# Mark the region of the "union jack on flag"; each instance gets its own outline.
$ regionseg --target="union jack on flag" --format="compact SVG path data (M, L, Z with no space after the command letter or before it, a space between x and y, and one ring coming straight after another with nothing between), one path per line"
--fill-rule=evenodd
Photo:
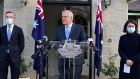
M43 10L42 1L40 0L38 0L36 10L34 22L33 26L32 35L34 39L35 40L39 40L43 38L44 35L45 37L45 33L44 20L44 14Z
M37 47L38 43L37 42L38 40L43 39L44 36L46 36L45 32L44 21L44 14L43 9L42 2L43 1L39 0L37 1L37 5L35 15L33 26L32 35L33 39L34 37L35 43L35 55L34 59L33 57L34 61L33 69L36 70L40 77L42 77L46 64L46 57L42 56L41 53L38 52L39 49Z
M98 78L99 76L99 75L102 63L102 52L103 38L103 27L102 14L101 4L101 0L97 0L97 14L96 19L95 32L95 37L96 35L95 40L96 38L95 42L95 46L101 51L95 52L95 59L94 57L95 61L94 59L95 63L94 61L95 68L97 69L96 75L97 73Z

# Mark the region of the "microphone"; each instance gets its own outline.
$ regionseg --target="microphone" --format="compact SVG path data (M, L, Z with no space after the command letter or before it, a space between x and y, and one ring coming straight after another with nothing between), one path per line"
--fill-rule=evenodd
M95 46L92 38L88 38L87 42L91 48L92 47L94 48L92 49L96 52L100 52L100 50Z
M36 48L39 48L37 49L45 47L47 43L48 39L48 37L47 36L43 36L42 39L40 39L36 41L37 45Z
M100 50L95 46L93 41L90 41L90 47L93 47L93 50L96 52L100 52Z
M43 54L45 57L47 55L49 50L51 50L52 47L49 43L49 45L45 47Z
M49 48L49 50L53 47L49 44L47 47L48 50Z
M90 41L90 45L89 43L90 47L92 47L94 46L94 42L92 41Z
M48 37L47 36L43 36L43 38L36 41L40 44L43 44L47 42L48 41Z
M42 50L46 52L42 52L43 56L44 54L45 56L52 47L53 46L49 45ZM39 52L35 52L31 57L33 59L35 59L37 56Z
M34 42L36 42L36 48L43 51L43 52L41 52L42 54L44 51L45 50L50 50L50 48L51 50L50 45L46 47L48 39L48 37L47 36L43 36L42 39L40 39ZM35 59L37 56L39 52L38 51L34 53L31 57L33 59Z

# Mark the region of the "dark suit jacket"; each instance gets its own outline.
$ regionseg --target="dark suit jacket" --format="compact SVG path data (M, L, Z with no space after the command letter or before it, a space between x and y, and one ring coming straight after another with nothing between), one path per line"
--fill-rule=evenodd
M8 41L7 34L7 26L6 25L1 27L0 28L0 63L4 62L4 60L6 56L8 51L6 50L9 50L9 52L12 62L16 63L20 61L20 56L24 48L24 36L23 32L21 28L15 25L14 25L12 33L10 39L10 41Z
M82 26L77 24L73 24L71 28L71 33L70 31L69 39L74 40L76 40L80 42L85 41L86 41L86 36L84 30ZM60 28L58 28L56 32L54 41L59 41L66 40L65 31L65 26L63 25L64 26L60 26ZM80 58L76 58L75 63L75 65L80 65L84 64L84 58L83 54ZM63 65L64 59L60 58L58 60L58 66L63 66L64 64Z

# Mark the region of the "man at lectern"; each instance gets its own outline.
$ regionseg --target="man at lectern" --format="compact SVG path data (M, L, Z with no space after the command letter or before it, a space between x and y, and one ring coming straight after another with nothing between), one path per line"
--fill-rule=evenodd
M82 26L77 24L74 24L73 21L73 13L69 10L66 10L62 11L62 23L63 25L58 28L55 35L54 41L59 41L72 39L70 40L77 40L78 42L82 42L86 41L86 35ZM84 55L82 54L83 55L78 58L75 58L75 66L73 64L72 62L74 61L71 59L70 58L70 63L69 65L69 60L67 57L65 60L65 72L64 69L64 58L58 58L58 66L59 72L60 74L59 79L64 79L65 76L65 79L81 79L82 67L82 66L84 63ZM75 67L75 69L75 71L73 71L73 67ZM73 76L73 72L75 73ZM70 64L70 69L69 67Z

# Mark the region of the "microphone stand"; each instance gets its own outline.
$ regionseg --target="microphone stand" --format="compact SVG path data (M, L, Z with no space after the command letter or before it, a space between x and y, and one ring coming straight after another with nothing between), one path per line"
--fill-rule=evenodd
M42 69L43 63L43 48L39 48L40 52L39 54L40 58L40 60L39 67L40 65L39 72L40 72L39 79L43 79L43 67Z
M34 59L38 56L36 55L39 55L39 69L38 67L39 75L39 79L43 79L44 73L45 75L45 70L43 70L43 61L46 55L46 59L47 69L46 67L47 71L46 74L47 72L47 79L48 77L48 51L46 47L46 40L47 39L46 36L44 41L44 38L40 40L36 41L36 43L38 43L36 47L38 49L36 53L31 56L32 59ZM37 79L37 78L38 77L36 73L36 78ZM45 47L46 48L46 52L45 49Z
M48 79L48 51L50 50L46 49L46 79Z
M90 47L90 51L89 58L89 79L92 79L92 47Z
M46 55L46 79L48 79L48 53L54 45L53 44L50 48L46 48L46 50L44 54Z
M89 79L92 79L92 71L93 73L92 69L93 69L92 67L93 63L92 62L93 58L92 54L93 55L92 53L94 52L92 51L96 52L100 52L100 51L96 46L95 48L94 43L90 42L90 48L89 61ZM94 76L93 74L94 79L95 79L95 66L94 64ZM94 54L94 61L95 59L95 52ZM94 62L95 64L95 60Z
M35 57L37 57L38 54L39 54L39 57L42 53L41 53L41 49L40 48L35 52L36 53L31 56L32 59L34 59ZM38 78L38 75L36 70L36 79ZM41 62L39 63L39 67L41 65ZM39 79L41 79L40 75L39 75ZM41 70L40 68L39 70ZM40 71L39 72L40 73ZM41 61L41 60L40 60Z
M43 46L40 46L39 50L38 48L39 54L39 60L40 58L39 67L40 67L39 70L39 79L43 79L44 72L43 67L43 60L46 55L46 61L47 69L46 67L47 71L46 73L47 73L46 75L48 79L48 52L47 48L45 51L46 46L42 45Z
M43 79L43 76L42 75L43 73L42 73L42 60L43 60L42 57L43 55L42 54L43 52L42 48L38 48L37 52L34 54L32 55L32 57L31 57L33 59L37 57L37 55L39 54L39 68L38 71L39 71L39 79ZM38 78L38 76L37 73L36 73L36 79ZM36 72L38 72L36 71Z

